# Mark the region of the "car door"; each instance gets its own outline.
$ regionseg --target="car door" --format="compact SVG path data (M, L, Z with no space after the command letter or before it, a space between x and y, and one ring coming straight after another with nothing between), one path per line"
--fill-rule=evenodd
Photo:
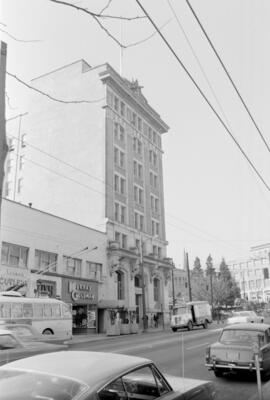
M270 372L270 328L268 328L265 332L263 346L261 350L262 350L262 354L264 369Z
M0 365L2 365L8 362L14 361L23 357L27 355L27 351L17 339L12 334L6 333L8 334L1 334L0 337Z

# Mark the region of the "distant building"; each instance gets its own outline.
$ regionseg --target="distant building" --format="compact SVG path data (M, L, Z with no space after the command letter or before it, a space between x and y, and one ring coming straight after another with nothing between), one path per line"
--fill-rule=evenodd
M255 246L250 249L250 260L232 261L228 263L228 266L232 275L240 288L241 292L241 297L251 301L266 302L270 301L270 261L269 257L270 245L266 243L265 245Z
M137 81L129 81L123 78L107 63L93 68L84 59L33 79L32 85L56 98L66 100L86 100L86 102L69 104L54 101L32 92L29 113L7 121L7 132L10 150L6 165L5 197L26 204L80 224L103 231L107 237L107 264L110 278L108 286L115 293L115 297L104 297L99 304L100 309L120 308L135 312L137 321L141 324L143 312L142 299L142 280L140 267L141 253L144 265L146 294L146 311L149 315L153 313L164 314L165 321L168 315L169 305L168 283L171 278L171 264L167 258L167 246L165 226L162 154L162 135L168 131L168 126L148 103Z

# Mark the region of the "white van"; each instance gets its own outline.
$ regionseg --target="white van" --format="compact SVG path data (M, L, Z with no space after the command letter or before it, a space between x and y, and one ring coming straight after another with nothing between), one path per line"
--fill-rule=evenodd
M188 302L173 308L173 314L171 318L171 328L174 333L179 329L183 328L187 328L188 330L192 330L194 326L203 326L206 330L208 324L212 322L212 318L211 307L207 301L191 301L193 302Z

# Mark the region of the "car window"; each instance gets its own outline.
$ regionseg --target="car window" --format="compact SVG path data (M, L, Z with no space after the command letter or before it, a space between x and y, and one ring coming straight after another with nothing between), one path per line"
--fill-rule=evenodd
M219 342L226 344L248 344L248 345L256 342L257 343L264 344L264 334L258 331L252 330L240 330L242 329L236 330L231 330L227 329L222 332Z
M9 326L8 329L15 333L17 336L22 337L34 337L33 332L32 334L31 328L30 328L23 326L13 325L15 326Z
M107 385L103 390L98 393L100 400L130 400L128 399L137 400L153 400L170 391L170 388L169 388L161 374L157 371L149 366L147 366L138 369L127 374Z
M0 376L0 394L4 393L6 399L13 400L27 400L31 399L48 400L68 400L77 399L82 392L86 391L88 387L82 383L68 378L52 375L25 371L13 370L6 370L1 367Z
M0 350L12 349L15 348L19 347L19 344L14 337L8 334L3 334L5 335L0 335Z

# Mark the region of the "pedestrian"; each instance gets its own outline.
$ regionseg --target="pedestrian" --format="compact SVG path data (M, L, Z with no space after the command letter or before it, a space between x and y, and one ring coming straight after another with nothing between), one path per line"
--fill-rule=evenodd
M157 314L154 314L153 320L154 318L154 324L155 328L158 327L158 318Z

